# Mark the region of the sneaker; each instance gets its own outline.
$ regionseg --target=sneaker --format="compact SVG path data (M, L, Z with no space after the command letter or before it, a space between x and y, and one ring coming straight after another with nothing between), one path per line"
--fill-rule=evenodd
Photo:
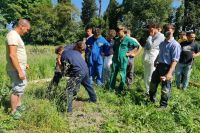
M21 116L20 112L16 111L15 112L11 114L11 116L14 120L18 120L22 117Z
M21 104L23 105L17 106L16 110L20 112L22 112L26 110L26 109L25 105Z

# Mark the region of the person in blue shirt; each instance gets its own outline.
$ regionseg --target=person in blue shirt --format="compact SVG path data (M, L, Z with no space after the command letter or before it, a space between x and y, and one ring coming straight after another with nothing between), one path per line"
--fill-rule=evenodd
M159 45L159 57L158 62L160 63L156 66L156 70L153 72L150 84L149 97L150 95L150 101L155 102L156 100L156 94L158 86L161 81L162 84L161 93L160 108L166 108L168 104L169 96L170 98L171 86L171 81L173 77L173 73L175 69L177 62L179 61L181 49L180 44L174 39L173 34L175 30L174 26L170 24L169 24L165 26L165 35L166 39Z
M103 47L107 46L108 48L110 45L107 40L103 37L101 35L101 29L99 28L95 28L93 32L95 34L86 41L87 49L86 51L89 53L87 53L89 56L88 65L89 69L90 81L92 84L93 82L96 78L96 81L97 85L101 86L103 83L103 77L102 79L103 73L103 59L102 55L104 54Z
M69 78L69 80L67 82L66 92L65 92L67 95L67 112L72 112L72 105L73 97L74 93L77 93L80 88L80 84L82 84L87 91L89 95L91 103L92 102L96 102L97 100L96 94L93 88L90 83L89 76L88 66L87 65L81 54L84 50L85 52L85 43L82 41L78 41L80 42L77 42L73 50L64 50L61 55L61 59L62 71L63 74L68 76Z
M65 49L65 51L74 49L75 45L76 44L69 44L69 45L62 47L64 46L59 46L57 49L56 47L55 54L57 54L56 63L55 69L54 76L52 80L52 83L51 84L55 86L58 86L59 83L61 78L62 78L62 75L60 67L61 63L60 61L61 55L61 54Z
M47 98L51 98L52 94L53 94L54 88L56 88L57 87L59 83L62 78L63 75L61 71L61 60L60 62L61 57L61 53L65 50L65 51L74 49L75 45L76 44L69 44L65 46L58 46L55 50L55 54L57 55L56 59L56 63L54 73L54 75L48 87L47 88L46 96Z

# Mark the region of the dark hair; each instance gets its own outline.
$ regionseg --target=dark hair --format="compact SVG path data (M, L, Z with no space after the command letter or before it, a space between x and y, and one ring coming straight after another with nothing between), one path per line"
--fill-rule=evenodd
M190 36L192 34L196 34L193 32L187 32L187 34L185 35Z
M94 28L94 29L93 33L94 31L94 35L101 35L102 32L100 28Z
M87 25L85 28L85 30L92 29L93 31L93 26L91 25Z
M61 51L65 49L64 48L63 46L58 46L55 50L55 54L57 54Z
M182 31L178 33L180 34L178 35L186 35L186 32Z
M161 24L157 23L152 23L148 25L147 24L147 28L157 28L155 29L161 28L162 30L162 28Z
M162 28L164 27L159 23L157 23L157 28L163 29Z
M152 23L147 26L149 29L152 28L158 28L158 25L154 23Z
M76 45L79 49L81 46L84 42L79 40L79 41L76 42Z
M82 53L84 51L85 51L86 46L84 41L80 40L82 41L77 41L75 45L74 50L76 50Z
M128 29L124 26L120 25L116 28L116 32L120 32L118 31L123 30L124 32Z
M110 29L108 35L114 37L116 36L116 31L114 29Z
M175 28L173 24L167 24L164 26L164 30L172 29L175 30Z

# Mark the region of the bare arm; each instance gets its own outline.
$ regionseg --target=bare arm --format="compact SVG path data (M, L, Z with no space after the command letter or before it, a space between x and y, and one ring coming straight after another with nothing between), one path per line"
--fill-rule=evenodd
M9 56L11 60L12 64L17 71L18 73L19 78L22 80L26 79L25 78L25 76L19 64L19 62L17 56L17 46L15 45L10 45L8 46L9 48Z
M127 53L126 55L128 56L132 56L135 57L136 56L141 52L142 48L140 44L139 43L139 48L135 48Z
M200 56L200 52L196 53L193 53L193 58L198 57L196 56Z
M173 61L170 66L170 68L167 74L165 76L167 81L168 80L172 80L173 76L173 73L175 69L177 62L178 61Z

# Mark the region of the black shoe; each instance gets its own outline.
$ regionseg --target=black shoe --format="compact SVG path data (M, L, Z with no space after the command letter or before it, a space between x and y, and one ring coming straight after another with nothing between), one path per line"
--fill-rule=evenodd
M90 98L89 102L96 103L98 101L96 100L91 100Z

